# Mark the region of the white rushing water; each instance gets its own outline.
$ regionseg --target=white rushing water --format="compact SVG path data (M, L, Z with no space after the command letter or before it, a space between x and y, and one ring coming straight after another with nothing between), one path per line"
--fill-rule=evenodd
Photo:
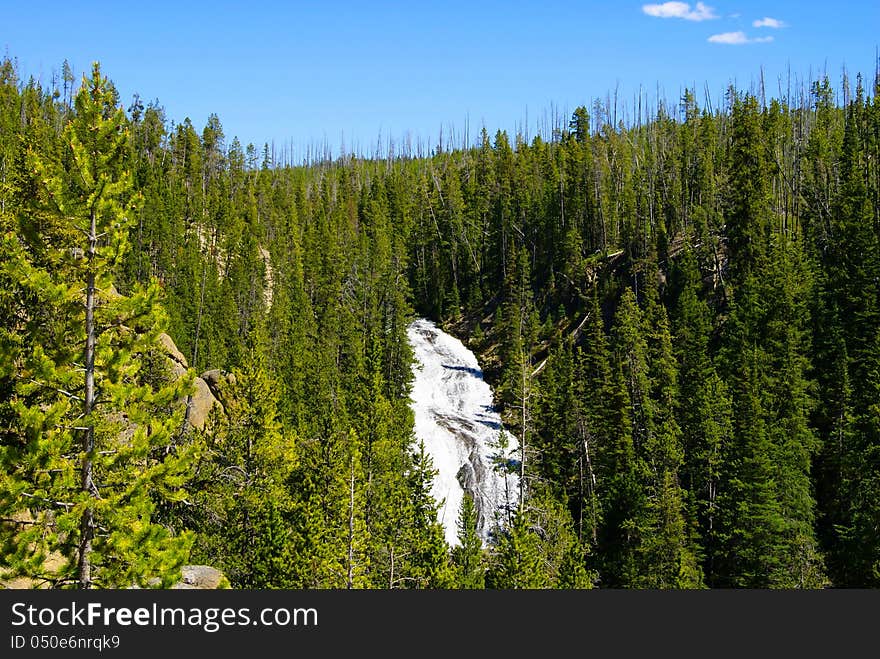
M494 409L491 389L485 381L475 356L462 342L439 329L431 321L420 319L408 326L408 338L415 355L412 407L415 415L415 432L418 440L422 440L437 471L431 495L440 503L439 518L444 527L447 541L452 545L457 544L457 522L464 491L468 491L474 500L478 518L477 529L485 543L498 516L503 523L505 509L516 502L518 494L518 477L494 466L500 461L510 462L516 459L517 443L515 437L503 429L499 415ZM503 455L497 443L503 432L508 444Z

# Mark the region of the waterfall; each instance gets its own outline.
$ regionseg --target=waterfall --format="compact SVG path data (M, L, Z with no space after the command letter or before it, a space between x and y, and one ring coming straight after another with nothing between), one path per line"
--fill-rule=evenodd
M517 439L503 428L499 414L494 410L492 392L483 375L475 356L462 342L439 329L431 321L419 319L409 325L407 332L415 357L411 405L414 412L416 439L422 441L438 472L434 480L432 494L439 504L438 517L445 529L446 540L451 545L457 545L457 520L465 491L473 497L477 514L477 530L485 543L497 521L504 525L507 510L514 508L518 495L518 476L503 467L516 464ZM500 447L500 441L506 442L506 448Z

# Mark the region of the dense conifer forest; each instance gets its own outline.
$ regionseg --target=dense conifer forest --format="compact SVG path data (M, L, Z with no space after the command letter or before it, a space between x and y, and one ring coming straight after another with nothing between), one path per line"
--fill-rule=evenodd
M216 114L203 127L166 117L161 104L122 98L98 66L79 82L68 71L48 88L25 76L8 57L0 65L0 578L43 587L168 587L186 563L216 566L235 588L801 588L880 587L880 78L816 78L778 91L729 89L725 98L698 100L692 89L670 102L634 103L625 115L609 102L580 107L545 134L529 138L484 128L474 144L398 145L373 155L317 152L298 164L226 135ZM416 317L431 318L464 341L481 358L507 427L520 441L523 495L486 547L475 534L473 505L466 499L459 514L459 545L447 546L430 491L433 466L414 436L408 396L412 359L405 328ZM218 407L199 428L187 421L194 377L219 368ZM161 333L171 337L190 368L172 369Z

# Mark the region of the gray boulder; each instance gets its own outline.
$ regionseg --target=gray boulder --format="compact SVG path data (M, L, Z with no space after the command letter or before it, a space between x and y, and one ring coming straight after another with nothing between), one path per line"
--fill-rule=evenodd
M203 429L209 415L215 406L222 408L219 402L204 379L198 377L194 379L194 390L189 402L189 412L187 418L187 422L193 427L199 429Z
M220 589L229 587L229 582L220 570L207 565L187 565L182 568L181 580L173 585L171 589Z

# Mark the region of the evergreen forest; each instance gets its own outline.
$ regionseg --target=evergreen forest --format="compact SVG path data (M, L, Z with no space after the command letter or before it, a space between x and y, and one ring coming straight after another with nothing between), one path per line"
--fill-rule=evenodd
M0 66L0 580L42 588L168 588L186 565L210 565L239 589L877 588L880 580L880 77L819 77L770 92L729 88L724 99L700 99L690 88L672 102L588 103L533 138L484 127L474 143L396 144L371 155L316 150L300 162L226 135L216 113L202 126L168 117L160 103L123 98L98 64L78 81L68 68L48 86L25 76L8 56ZM466 498L458 515L459 544L447 545L430 490L435 467L415 436L409 398L413 358L405 330L419 316L432 319L475 351L507 427L520 441L522 495L487 544L476 535L473 503ZM193 399L211 372L218 405L196 424Z

